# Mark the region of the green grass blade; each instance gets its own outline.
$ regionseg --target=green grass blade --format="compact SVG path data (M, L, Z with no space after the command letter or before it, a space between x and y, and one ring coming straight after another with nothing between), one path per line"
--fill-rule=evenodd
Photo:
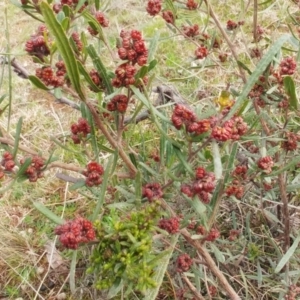
M112 167L114 159L114 155L112 155L109 160L106 166L104 176L103 181L101 185L101 189L99 198L97 202L96 207L92 216L91 220L94 221L95 221L103 205L105 199L105 195L108 184L108 181L111 174L113 172Z
M291 109L298 110L298 100L297 98L295 85L294 80L289 76L287 76L283 79L285 90L289 97L289 106Z
M7 54L8 74L8 95L9 99L8 114L7 131L9 131L10 126L10 122L12 107L12 95L13 91L12 86L12 74L11 59L10 50L11 52L10 45L10 40L8 20L7 11L7 7L6 5L4 10L5 20L5 32L7 44L6 49Z
M279 262L277 266L274 271L275 273L279 273L286 264L290 259L294 253L297 248L300 241L300 234L294 241L292 245L284 255Z
M290 33L285 35L281 36L270 48L268 52L264 55L262 59L258 62L257 67L248 79L247 83L245 85L243 90L237 99L236 103L234 104L226 118L226 120L230 119L243 104L247 99L247 97L252 88L255 84L259 78L260 75L266 70L267 66L271 63L274 58L274 57L281 48L284 43L288 41L291 37Z
M222 178L223 169L221 159L219 148L219 147L218 143L214 140L212 142L212 150L214 166L214 171L216 179L217 180L221 178Z
M55 214L41 203L39 202L33 202L33 206L40 212L50 220L59 225L61 225L65 223L65 220Z
M81 100L85 101L85 96L82 89L77 63L74 53L70 45L67 37L61 25L57 20L50 6L46 2L42 2L40 5L41 11L43 15L47 27L53 36L54 36L57 47L64 61L69 78L74 88Z
M88 73L84 67L81 63L82 62L77 61L78 65L79 71L84 77L87 82L91 87L93 91L97 92L101 92L101 89L97 86L96 86Z
M156 51L160 35L159 31L156 31L152 39L151 40L148 50L148 57L147 61L148 65L154 58L154 55Z
M157 265L158 266L154 273L153 280L158 284L155 288L147 290L144 295L146 295L143 300L154 300L156 299L160 289L162 283L169 264L170 259L172 258L173 252L177 243L180 234L176 234L178 235L173 236L171 241L170 246L166 251L168 251L168 253L161 258L161 259Z
M18 122L16 127L16 131L14 145L13 153L12 153L14 160L16 157L16 155L18 151L19 144L20 138L22 127L22 121L23 121L22 117L21 117Z
M28 78L33 85L39 89L46 90L46 91L50 90L38 77L31 75L29 75Z
M100 58L95 49L93 46L94 45L89 45L86 49L89 55L93 61L93 63L96 69L103 81L108 93L108 95L113 93L113 87L111 83L111 81L109 77L106 69Z
M74 250L73 252L72 259L70 267L70 276L69 280L70 288L72 294L75 294L76 290L76 285L75 281L76 275L77 255L77 250Z

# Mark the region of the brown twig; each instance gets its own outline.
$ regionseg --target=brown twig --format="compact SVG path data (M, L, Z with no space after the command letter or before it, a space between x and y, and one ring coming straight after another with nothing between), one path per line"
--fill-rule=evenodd
M256 0L254 0L253 5L253 11L254 9L253 16L253 35L254 43L258 42L257 41L257 21L258 5L258 1Z
M18 76L25 79L28 79L29 75L29 74L25 68L15 59L15 58L11 60L11 65L14 69ZM80 106L76 103L67 98L62 96L63 97L58 98L55 96L54 91L50 90L48 90L48 93L55 97L55 99L59 102L63 104L66 104L71 107L78 110L80 109ZM7 62L8 61L4 62L7 63Z
M68 164L56 161L48 164L47 168L59 168L63 169L80 173L85 169L82 168L72 164ZM33 150L22 145L19 145L18 148L23 151L33 156L40 156L45 160L49 159L45 157L40 155L39 153ZM14 140L6 137L0 137L0 143L12 146L16 145L15 144Z
M205 300L205 298L198 292L196 288L191 282L185 274L183 273L181 276L188 286L190 290L191 290L194 295L196 299L201 300Z
M186 228L184 228L180 230L181 234L186 241L197 250L204 260L207 266L211 271L218 279L223 288L230 298L232 300L242 300L239 296L234 290L229 283L226 278L216 265L213 259L209 253L199 240L194 240ZM176 214L170 206L163 200L161 200L161 206L166 210L173 216L176 216Z
M234 57L237 62L239 61L238 56L236 52L235 48L222 26L218 18L212 8L210 4L209 5L209 0L204 0L207 6L210 17L211 16L219 30L226 41ZM244 83L246 83L246 77L243 69L238 65L240 75Z
M288 204L288 199L286 191L286 186L284 173L282 173L278 175L278 180L280 195L281 200L282 204L282 210L284 219L283 224L284 222L284 252L287 252L290 247L290 220Z
M206 262L208 267L213 274L217 277L220 283L224 289L231 300L241 300L240 296L236 293L223 274L219 269L215 263L213 259L209 253L198 240L194 240L186 229L185 228L180 231L181 234L189 244L193 246L203 258Z
M118 152L122 160L123 160L125 164L128 168L130 173L130 178L134 178L137 172L137 170L123 149L123 146L115 140L115 138L107 129L101 119L96 109L91 102L86 102L86 104L90 111L92 115L96 125L98 128L103 134L114 149L118 150Z

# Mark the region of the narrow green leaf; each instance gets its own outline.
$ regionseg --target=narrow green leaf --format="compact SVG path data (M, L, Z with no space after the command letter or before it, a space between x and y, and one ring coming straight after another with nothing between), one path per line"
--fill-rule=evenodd
M71 47L69 44L68 39L61 25L56 19L52 9L45 1L40 4L41 11L43 15L47 27L53 36L54 36L57 47L64 61L69 78L74 88L81 100L85 101L85 97L81 86L79 73L76 59Z
M155 177L157 177L155 178L159 177L159 175L156 171L151 168L146 164L142 162L138 162L139 165L149 173Z
M61 24L63 29L66 31L69 29L70 25L70 19L66 17L62 20Z
M63 19L64 21L65 15L63 11L60 11L56 16L57 21L60 23L62 23Z
M93 91L97 92L101 92L101 89L97 86L96 86L88 73L80 61L77 61L78 65L79 71L84 77L87 82L91 87Z
M50 210L43 204L39 202L33 202L33 206L40 212L50 220L59 225L61 225L65 223L65 220L55 214Z
M75 10L75 12L77 12L81 9L84 4L85 4L86 0L79 0Z
M285 90L289 97L289 106L291 109L298 110L298 100L297 98L295 84L292 78L293 77L287 76L283 79Z
M86 49L93 62L94 66L102 79L105 87L106 87L108 95L113 93L113 87L111 83L110 77L109 77L106 69L100 58L95 49L93 46L94 45L89 45Z
M138 98L148 109L153 110L153 114L154 112L156 116L157 116L162 120L166 122L170 123L170 119L165 116L161 113L154 107L151 104L145 96L145 95L141 93L139 89L133 86L131 86L131 88L134 93Z
M245 85L243 90L237 99L236 103L233 106L228 114L225 119L227 120L231 118L236 112L244 103L247 99L247 97L252 88L255 84L259 78L260 75L266 70L267 66L271 63L274 58L274 57L281 48L284 43L288 41L291 37L291 35L290 34L286 34L282 36L270 47L268 51L257 64L257 68L252 73L248 79L246 84Z
M150 62L152 62L154 58L155 53L158 45L158 42L160 37L160 33L157 29L153 37L150 42L150 44L148 48L148 57L147 61L149 64L150 67Z
M103 41L106 42L105 37L103 33L103 30L101 26L94 16L86 9L85 9L82 14L82 15L88 22L90 26L98 32L98 38Z
M219 150L219 146L217 142L214 139L212 142L212 151L214 166L214 172L216 180L222 178L223 169L222 166L221 158Z
M226 184L229 178L234 164L235 158L237 154L238 148L238 143L236 142L235 141L231 147L230 155L228 161L227 165L226 166L226 173L224 177L224 185Z
M69 188L70 191L73 191L77 189L81 188L85 186L85 180L83 179L81 179L79 180L71 186Z
M258 287L260 288L262 285L262 269L260 265L259 261L257 261L257 277Z
M96 205L96 207L92 216L92 221L95 221L103 205L105 198L105 194L107 189L108 183L109 178L112 172L114 171L112 167L114 159L114 155L112 155L109 159L107 164L105 167L105 171L103 180L101 186L100 195Z
M238 65L242 68L250 75L251 75L251 71L245 64L240 61L237 61Z
M283 172L292 168L297 164L300 162L300 157L298 156L297 156L288 163L281 168L275 171L274 171L269 174L265 174L264 176L267 177L274 176L282 173Z
M72 14L72 13L71 9L69 5L63 5L62 9L65 15L65 16L69 18Z
M172 258L173 252L177 243L179 236L179 234L175 234L177 235L172 236L170 247L165 251L168 251L166 255L163 256L157 264L157 269L156 267L154 275L152 278L156 283L157 284L155 288L147 290L145 293L145 298L144 296L143 300L154 300L156 299L163 281L170 259Z
M39 89L46 90L46 91L50 90L38 77L31 75L29 75L28 78L33 85Z
M275 273L279 273L286 264L290 259L293 255L298 246L298 245L300 241L300 234L294 241L292 245L284 255L279 262L277 266L274 271Z
M14 147L12 155L15 160L18 150L20 138L22 127L22 121L23 121L22 117L21 117L18 122L16 128L16 133L14 139L15 139L14 143Z
M74 250L73 252L72 259L70 267L70 274L69 272L70 277L69 280L70 290L73 295L76 293L76 286L75 282L76 274L77 256L77 250Z
M218 247L213 243L212 242L210 246L216 258L219 262L223 263L225 262L225 258L224 254L218 249Z
M31 163L31 158L27 158L25 161L20 167L16 175L17 179L18 178L24 175L25 172Z
M174 148L174 152L177 156L180 161L184 167L184 169L192 175L194 175L194 171L191 167L190 165L186 160L186 156L184 155L183 154L180 149L179 149L175 147Z

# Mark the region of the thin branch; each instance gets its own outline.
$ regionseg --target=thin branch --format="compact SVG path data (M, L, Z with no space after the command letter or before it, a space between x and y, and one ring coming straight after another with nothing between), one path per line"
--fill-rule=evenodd
M210 4L209 5L209 0L204 0L207 6L210 17L211 16L222 35L226 41L234 57L237 62L239 61L237 53L234 46L230 40L228 36L222 26L218 18L212 8ZM240 75L244 83L246 83L246 77L243 69L238 65Z
M116 141L113 135L109 132L100 118L100 117L96 109L91 102L86 102L86 104L89 109L98 128L103 134L114 149L118 150L118 152L121 158L124 162L125 164L128 168L130 173L130 178L134 178L137 173L137 169L136 168L133 164L128 156L123 149L123 146Z
M85 169L82 168L72 164L68 164L56 161L49 164L48 164L47 168L59 168L63 169L80 173ZM33 150L22 145L19 145L18 148L24 152L25 152L33 156L40 156L45 160L49 159L48 158L40 155L39 153ZM4 144L12 146L16 145L15 144L14 140L11 139L6 137L0 137L0 144Z
M255 44L257 41L257 21L258 5L258 1L256 0L254 0L253 5L254 12L253 15L253 37Z
M18 76L25 79L28 79L29 75L29 74L25 68L20 64L20 62L19 64L15 58L11 60L11 65L14 69ZM52 90L48 90L48 93L55 97L55 99L59 102L63 104L66 104L71 107L78 110L80 109L80 106L78 104L71 100L63 96L59 98L57 98ZM4 63L8 63L7 61Z
M213 259L207 250L201 244L198 240L194 240L186 229L185 228L180 230L181 234L189 244L196 248L199 253L203 258L206 262L208 267L213 274L217 277L220 283L224 289L231 300L241 300L240 296L236 293L223 274L219 269L215 263Z
M205 298L198 292L196 288L191 282L185 274L183 273L181 276L188 286L189 288L192 292L197 300L205 300Z

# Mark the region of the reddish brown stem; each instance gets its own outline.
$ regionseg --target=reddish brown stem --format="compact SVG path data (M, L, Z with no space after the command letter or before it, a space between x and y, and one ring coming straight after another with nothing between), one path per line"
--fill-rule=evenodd
M226 278L216 265L213 259L209 253L198 240L194 240L186 229L181 229L181 234L189 244L193 246L203 258L207 264L207 265L210 270L218 279L221 285L231 300L241 300L240 296L236 293L232 287L228 282Z
M67 170L76 172L81 173L84 169L75 165L71 164L67 164L60 162L55 162L48 164L47 168L59 168ZM37 152L31 149L21 145L19 145L18 148L24 152L25 152L33 156L40 156L45 160L49 159L47 158L42 156ZM11 139L6 137L0 137L0 143L12 146L16 145L15 144L14 140Z
M218 19L218 18L214 12L210 4L209 5L209 0L204 0L207 6L210 17L211 16L219 30L226 41L234 57L237 62L239 61L238 56L235 49L234 45L233 45ZM239 72L242 79L245 84L246 82L246 77L243 69L239 66Z
M205 300L205 298L198 292L196 288L191 282L185 274L182 274L181 276L186 283L189 287L190 291L191 290L195 297L195 299L200 300Z
M130 173L130 178L134 178L137 172L136 168L133 164L130 159L124 151L122 146L119 142L115 140L114 136L109 132L100 118L99 114L98 113L92 103L88 102L86 102L86 104L90 111L96 124L96 125L101 131L113 148L118 150L118 152L121 158L124 162L125 164L128 168Z

